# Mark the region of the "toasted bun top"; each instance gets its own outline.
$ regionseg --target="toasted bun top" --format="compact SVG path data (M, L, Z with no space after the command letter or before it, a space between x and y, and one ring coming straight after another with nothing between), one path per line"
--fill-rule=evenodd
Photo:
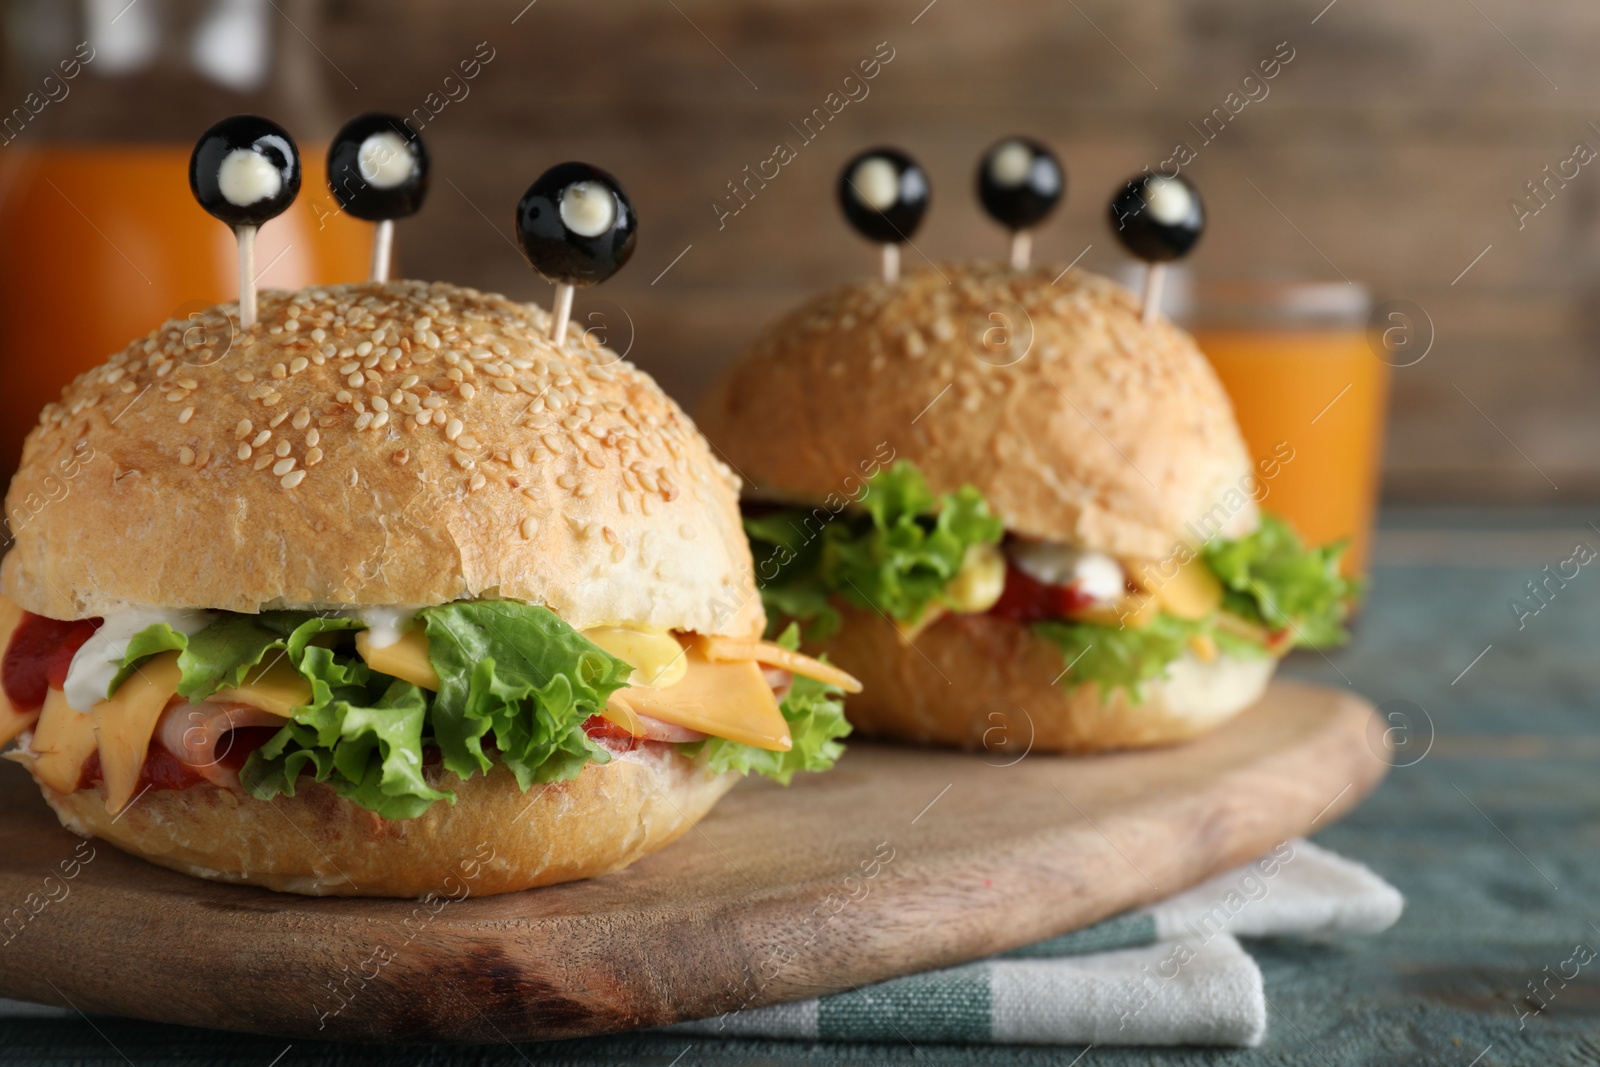
M5 504L16 542L0 573L7 595L30 611L65 620L133 607L258 609L437 604L460 598L506 597L547 605L576 627L619 624L741 635L760 632L762 615L737 509L737 479L714 457L685 414L644 374L604 347L587 347L574 328L561 352L546 341L550 316L540 308L450 285L401 282L262 293L257 326L238 333L226 305L166 324L74 381L31 432Z
M1095 274L1042 267L1020 272L996 265L974 263L913 272L891 285L876 280L848 285L816 298L770 328L710 393L697 415L704 433L747 481L752 496L803 502L860 496L856 477L889 455L916 463L936 493L970 484L982 491L1013 532L1128 556L1160 558L1215 524L1235 532L1253 527L1256 513L1248 495L1251 463L1227 397L1208 362L1186 333L1164 320L1144 326L1135 300L1119 286Z

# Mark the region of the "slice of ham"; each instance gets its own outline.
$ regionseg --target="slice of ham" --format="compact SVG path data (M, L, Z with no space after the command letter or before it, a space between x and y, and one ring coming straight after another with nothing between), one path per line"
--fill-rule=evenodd
M684 743L702 740L708 737L705 733L665 722L646 715L635 715L636 720L643 730L642 734L635 735L644 740L658 741L672 743Z
M197 704L179 700L170 705L163 713L156 730L156 738L179 762L199 776L217 785L229 788L239 788L238 771L224 762L227 752L226 747L219 751L219 744L230 731L248 727L281 727L285 721L282 717L244 704L206 701Z

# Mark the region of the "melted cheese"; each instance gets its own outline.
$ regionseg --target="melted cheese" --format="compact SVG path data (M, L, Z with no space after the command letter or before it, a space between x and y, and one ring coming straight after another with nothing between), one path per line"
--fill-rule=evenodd
M370 631L359 631L354 639L358 654L373 670L414 684L426 690L437 692L441 683L429 658L426 634L420 627L405 632L391 643L378 646Z
M181 676L177 652L164 652L147 660L121 685L113 696L97 705L93 714L106 793L106 810L113 814L122 810L133 796L159 716L175 694Z
M645 732L635 716L644 715L671 724L764 749L787 752L792 746L792 739L773 692L754 659L713 663L696 651L686 655L687 666L682 680L669 688L631 687L614 692L603 715L636 736Z
M1149 565L1143 568L1144 574L1135 577L1135 582L1161 605L1162 610L1181 619L1199 621L1208 618L1220 608L1223 597L1222 584L1200 557L1193 557L1180 566L1176 573L1170 578L1151 573Z
M687 660L682 646L671 634L663 631L644 631L620 627L598 627L581 631L583 636L609 654L625 661L635 668L631 684L661 688L672 686L682 679L687 669Z
M273 652L271 661L252 670L247 676L244 684L238 688L220 690L208 699L212 701L243 704L286 719L291 717L295 708L311 704L314 695L311 684L294 668L286 653Z
M61 794L69 794L77 789L83 765L96 746L95 724L93 716L80 713L69 706L61 690L50 687L31 740L32 757L30 770L40 783Z
M12 704L2 688L0 688L0 747L4 746L38 720L39 709L18 710ZM23 610L7 598L0 596L0 657L9 646L11 637L23 618Z

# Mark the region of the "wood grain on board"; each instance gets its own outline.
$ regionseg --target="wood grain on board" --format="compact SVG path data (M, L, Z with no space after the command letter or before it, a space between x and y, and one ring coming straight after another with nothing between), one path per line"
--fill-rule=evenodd
M1260 704L1211 736L1181 747L1087 758L961 754L856 743L832 773L802 776L791 788L744 782L686 838L623 872L591 881L495 897L424 902L301 898L201 881L155 867L61 830L20 767L0 766L0 899L11 918L0 951L0 995L194 1026L349 1040L533 1041L643 1027L824 994L1026 945L1173 893L1336 819L1370 790L1386 771L1382 730L1368 704L1345 692L1279 681Z

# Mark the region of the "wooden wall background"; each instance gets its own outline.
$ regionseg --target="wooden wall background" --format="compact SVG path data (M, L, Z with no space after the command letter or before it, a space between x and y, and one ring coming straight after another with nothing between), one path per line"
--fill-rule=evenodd
M1429 311L1437 338L1425 361L1397 372L1386 471L1390 498L1579 499L1600 494L1600 313L1600 164L1586 166L1521 227L1508 202L1583 142L1600 149L1600 6L1589 0L1333 0L875 0L462 0L338 0L284 5L323 56L312 63L341 115L359 109L411 110L484 41L496 58L427 128L438 182L426 212L401 232L404 271L545 299L509 242L509 215L520 190L548 163L578 157L614 170L631 189L643 222L635 261L605 289L580 297L578 311L626 309L636 330L631 356L687 404L766 319L830 282L873 269L872 252L846 231L832 205L832 184L843 159L870 142L894 142L917 154L933 176L936 206L916 243L934 258L999 254L1000 235L983 220L969 190L976 154L1000 134L1025 131L1055 144L1071 172L1068 208L1039 236L1039 255L1065 263L1092 242L1082 265L1108 271L1122 261L1100 214L1114 183L1161 158L1283 41L1296 57L1188 169L1208 199L1210 229L1192 264L1203 275L1273 274L1365 281L1380 298L1409 298ZM758 161L883 41L895 53L862 101L851 104L723 230L711 206L745 165Z

